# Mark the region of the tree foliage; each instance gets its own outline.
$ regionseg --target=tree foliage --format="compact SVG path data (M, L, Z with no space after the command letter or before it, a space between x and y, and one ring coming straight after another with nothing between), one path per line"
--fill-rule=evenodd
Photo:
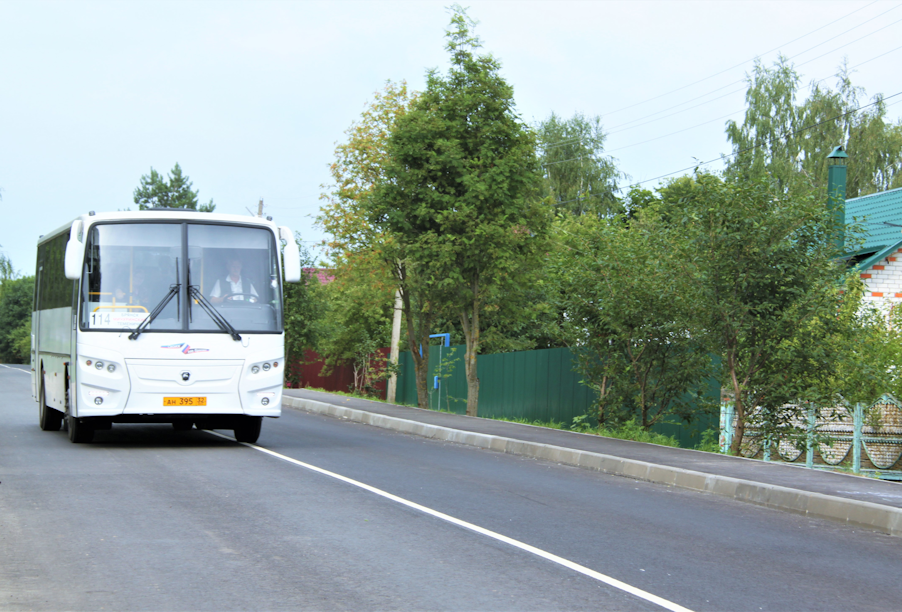
M813 82L808 99L797 103L801 78L787 59L781 56L773 66L767 67L758 61L748 79L745 116L741 124L731 120L727 122L726 133L734 153L728 164L727 176L754 180L769 177L781 190L805 192L812 183L821 195L826 193L827 155L838 145L843 145L849 156L846 194L850 198L902 186L902 123L888 121L883 97L878 94L869 107L864 89L852 85L850 72L845 65L840 67L836 91Z
M323 289L326 308L320 323L320 336L317 343L317 350L324 359L327 369L340 364L352 364L355 374L355 390L362 393L370 393L378 381L386 377L390 372L379 349L390 346L395 291L398 285L392 274L378 261L363 261L363 259L374 259L373 251L368 250L345 253L341 265L333 270L335 279Z
M842 281L847 273L832 238L835 230L830 212L813 190L804 195L788 193L773 180L723 180L715 175L699 174L674 181L662 191L662 201L670 212L670 230L683 237L677 273L686 275L696 304L693 336L706 338L711 351L722 359L721 385L734 401L737 422L731 452L738 454L747 421L755 409L770 421L790 419L783 407L810 395L836 355L818 337L829 331L840 304Z
M0 291L2 291L2 285L10 280L14 280L19 277L19 273L15 270L9 257L4 253L0 252Z
M820 375L814 383L818 386L809 394L826 406L842 404L871 406L885 394L902 397L902 311L891 303L880 300L864 298L864 285L860 278L850 275L843 289L840 304L835 317L824 321L818 321L814 330L820 343L837 358L822 364Z
M387 140L398 118L408 112L417 97L416 93L409 91L406 82L395 83L388 80L382 91L376 92L358 119L345 132L348 141L336 144L334 161L330 166L330 173L334 181L320 197L323 202L316 222L333 237L328 245L329 255L334 259L342 258L348 253L377 248L384 240L373 226L367 223L367 212L370 198L376 185L385 179L385 168L388 163Z
M524 285L524 275L534 269L548 225L548 213L539 200L540 173L535 152L535 137L515 114L512 87L499 75L500 65L492 56L475 54L481 43L470 31L474 24L460 6L455 5L446 38L452 66L446 76L430 70L426 89L409 112L397 119L387 144L386 180L378 182L367 221L396 242L402 261L436 299L431 305L458 317L468 347L464 359L468 385L468 414L477 415L479 381L476 372L483 311L502 309L504 301Z
M303 360L306 349L315 348L319 335L319 323L325 307L322 288L316 275L309 272L314 264L313 257L310 251L303 243L300 235L296 233L295 237L298 245L303 272L299 283L284 283L284 321L286 358L288 364L294 364Z
M587 214L609 216L623 211L622 203L616 194L619 180L626 177L617 168L614 158L604 155L605 134L598 116L589 118L578 112L567 121L553 113L536 126L539 158L546 186L556 209L578 215Z
M560 286L561 310L567 314L562 323L562 334L578 357L578 369L587 384L596 391L598 399L597 417L601 425L617 427L632 419L646 429L668 415L676 415L688 421L710 406L711 400L705 396L711 371L711 358L702 339L690 332L696 305L690 279L673 271L681 265L676 256L682 251L679 234L667 231L659 212L650 208L640 211L636 219L627 224L616 218L609 220L589 216L563 218L558 226L560 241L553 262L553 274Z
M164 177L151 167L149 175L142 175L139 186L134 190L134 203L138 204L139 210L145 210L156 207L167 208L184 208L206 212L214 212L215 206L212 199L205 204L198 205L198 190L192 190L193 184L184 173L177 162L168 177Z
M398 120L410 110L417 96L407 89L406 83L393 83L389 81L365 108L360 119L346 131L347 141L336 146L335 160L330 167L333 183L321 197L324 202L317 220L318 224L333 236L327 247L338 276L342 277L347 292L354 293L350 283L357 282L364 283L357 290L365 293L372 289L379 293L383 288L372 284L369 279L393 278L396 287L401 293L408 348L414 360L418 405L428 407L427 377L428 373L428 352L419 353L418 346L427 344L435 311L427 285L420 281L415 268L399 247L397 240L369 221L376 186L386 180L386 168L389 162L388 140ZM350 355L346 350L335 351L339 345L327 343L323 345L327 353ZM333 314L325 323L331 326L340 314ZM371 327L367 327L367 338L378 332ZM332 326L327 337L337 339ZM393 308L393 297L384 303Z
M34 276L5 280L0 287L0 361L7 363L28 363L30 359L30 340L31 318L33 304Z

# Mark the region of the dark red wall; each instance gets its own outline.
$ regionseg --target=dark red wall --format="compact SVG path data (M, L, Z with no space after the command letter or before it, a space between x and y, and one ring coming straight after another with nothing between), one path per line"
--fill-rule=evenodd
M349 365L333 366L328 376L320 376L324 366L324 360L314 351L309 349L305 351L303 362L296 362L291 365L286 381L286 386L290 388L300 388L313 387L329 391L350 392L353 388L354 380L353 367ZM378 397L384 398L386 391L386 381L382 380L375 385L378 391ZM380 353L387 357L389 349L379 349Z

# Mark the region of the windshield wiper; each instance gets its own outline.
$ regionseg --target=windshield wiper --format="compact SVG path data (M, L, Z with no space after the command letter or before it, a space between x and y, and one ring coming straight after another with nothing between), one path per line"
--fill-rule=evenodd
M197 286L189 285L188 291L189 295L189 299L194 298L211 318L224 332L229 333L234 340L240 341L241 337L236 330L228 321L202 294Z
M175 296L179 293L181 285L177 283L170 286L169 291L153 310L148 317L144 319L138 327L127 337L131 340L135 340L155 319Z

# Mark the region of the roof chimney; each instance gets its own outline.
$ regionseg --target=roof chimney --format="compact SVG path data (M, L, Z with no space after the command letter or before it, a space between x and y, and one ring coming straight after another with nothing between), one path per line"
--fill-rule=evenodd
M840 253L844 252L845 199L846 195L846 161L848 157L842 146L836 146L828 157L828 183L827 187L828 195L828 209L833 212L833 217L836 228L835 243L837 249Z

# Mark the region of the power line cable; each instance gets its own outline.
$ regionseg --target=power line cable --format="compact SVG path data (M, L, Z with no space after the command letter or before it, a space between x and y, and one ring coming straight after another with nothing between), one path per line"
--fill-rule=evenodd
M746 89L744 86L743 88L737 89L712 99L685 109L680 110L664 116L653 119L634 125L620 129L616 129L606 134L610 135L619 133L633 129L686 112L707 104L738 93Z
M737 84L746 82L745 78L732 82L680 103L669 107L624 123L613 126L609 129L614 130L621 128L630 129L625 127L658 114L664 113L722 90ZM796 65L805 65L859 41L875 34L902 21L901 19L873 31L857 39L844 44L816 57ZM813 49L848 33L864 24L885 14L890 11L885 12L818 44L808 49L787 58L788 61L793 60ZM736 92L734 91L717 98L712 99L689 108L695 108L703 104L719 99ZM889 10L896 10L901 4L894 7Z
M707 161L698 163L685 168L632 184L627 189L634 187L653 181L707 165L728 158L737 156L742 153L763 147L764 143L727 154L722 154L717 158ZM880 98L874 102L869 104L860 106L855 109L846 112L810 125L803 127L785 134L784 137L792 136L830 122L858 112L866 108L877 105L884 102L889 99L902 95L902 91L898 93ZM585 158L581 157L547 164L544 165L546 166ZM902 102L902 100L900 100L884 106L892 106Z
M648 140L623 146L613 149L608 150L606 152L610 153L629 148L657 140L693 129L730 117L744 111L746 109L741 109L727 114L684 129L661 136L656 137ZM832 77L838 76L839 72L835 74L816 81L815 80L815 84L818 84ZM901 46L893 50L897 50L902 49L902 46ZM860 66L862 64L859 64L854 67Z
M850 68L850 70L861 66L865 64L885 56L895 51L902 49L902 46L893 49L882 54L869 59L858 64ZM822 79L820 82L827 79ZM835 76L837 75L832 75Z
M706 96L736 84L745 82L745 78L731 83L681 103L645 116L613 127L611 131L604 134L607 136L623 132L652 123L656 121L671 117L676 115L696 108L742 91L744 88L737 89L717 97L684 109L669 114L662 117L655 118L636 125L630 125L630 124L679 107L689 102L703 98ZM848 43L846 43L828 52L799 64L799 66L806 64L821 58L847 46L855 43L882 30L892 26L902 21L901 19ZM582 140L582 137L575 137L575 138L558 141L542 148L547 150ZM850 70L858 67L896 51L902 49L902 47L896 47L896 48L864 61L851 67ZM741 111L736 111L727 115L698 125L693 127L698 127L706 124L734 114ZM818 84L832 77L839 76L837 73L813 82ZM680 133L686 130L682 130L673 134ZM626 147L619 147L622 149L633 145ZM552 162L556 164L562 162ZM790 59L799 56L797 55Z
M890 12L899 8L902 4L895 5L886 11L868 19L851 28L813 46L805 50L795 54L794 57L797 57L825 44L831 40L842 36ZM868 36L881 30L877 30L865 36Z
M764 53L720 71L707 77L703 78L673 90L609 112L602 115L606 117L629 109L683 90L705 81L742 66L759 57L766 55L813 34L821 30L845 19L856 13L877 3L879 0L874 1L822 26L786 43L784 43ZM901 5L895 5L892 10L899 7Z
M832 50L796 65L801 66L812 62L845 47L860 41L885 29L902 22L902 19L900 19L861 37L855 40L840 46ZM798 57L798 54L793 57Z
M604 151L604 153L610 153L629 148L671 136L715 122L732 116L744 111L746 109L741 109L684 129L637 143L630 144L613 149ZM891 50L857 64L849 68L849 71L867 63L896 51L902 49L902 45ZM587 156L583 155L567 159L551 162L542 165L548 166L586 158ZM816 85L834 77L839 76L839 72L834 74L813 82ZM708 103L706 102L684 110L666 116L669 117L702 105ZM641 126L636 125L613 133L618 133ZM645 125L667 117L661 117L639 125ZM566 143L570 141L559 141L562 143ZM579 140L579 138L569 140Z
M765 146L765 142L728 154L723 154L719 157L708 161L699 163L689 167L665 174L630 185L627 189L677 174L722 160L726 158L734 157L746 152ZM858 112L866 108L877 105L886 100L902 95L902 91L898 93L884 97L872 103L860 106L856 108L828 119L812 124L784 134L784 137L792 136L800 133Z

